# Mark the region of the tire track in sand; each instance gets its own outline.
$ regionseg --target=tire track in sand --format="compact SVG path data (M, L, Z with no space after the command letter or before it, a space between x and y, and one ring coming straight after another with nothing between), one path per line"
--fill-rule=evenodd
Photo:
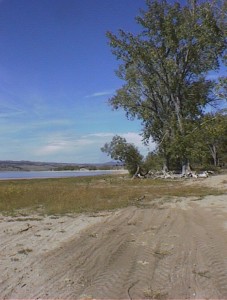
M211 212L210 214L208 210L206 213L206 218L201 214L198 215L198 218L193 222L199 224L199 230L194 230L195 234L194 238L196 242L197 250L202 258L199 260L204 262L204 266L201 270L195 267L194 273L199 286L202 286L205 291L212 285L213 286L212 290L215 291L213 297L223 298L226 299L227 297L227 263L226 259L227 255L227 232L223 230L223 228L219 226L218 222L214 222L215 218Z
M219 225L220 221L213 214L193 203L193 205L177 202L173 209L170 203L166 204L164 209L153 208L147 204L146 208L129 207L114 213L104 221L85 230L51 250L37 257L31 263L30 267L42 276L35 276L30 273L26 275L29 265L20 278L20 286L16 286L14 290L6 296L10 298L60 298L75 299L87 297L116 299L161 298L216 298L227 298L226 288L227 284L226 263L227 251L226 246L227 242L226 233Z

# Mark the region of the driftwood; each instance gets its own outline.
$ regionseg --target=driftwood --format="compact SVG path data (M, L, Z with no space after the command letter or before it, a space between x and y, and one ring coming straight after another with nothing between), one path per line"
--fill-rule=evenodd
M175 173L171 171L157 171L155 172L149 171L145 174L141 173L139 168L133 177L133 178L137 178L142 179L146 178L159 179L157 178L164 179L171 179L190 178L206 178L211 175L215 175L213 171L204 171L200 173L198 173L195 171L191 171L184 174L181 174Z
M140 179L145 178L146 178L146 177L149 172L150 171L144 172L142 171L140 166L137 166L137 169L135 173L132 178L134 179L137 178L142 178Z
M20 233L27 231L31 228L34 227L28 224L28 225L25 229L21 229L21 230L17 232Z

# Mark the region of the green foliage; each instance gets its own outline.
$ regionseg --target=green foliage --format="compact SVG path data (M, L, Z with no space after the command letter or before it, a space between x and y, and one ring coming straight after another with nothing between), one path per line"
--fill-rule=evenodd
M137 168L141 166L142 164L143 157L139 152L137 148L132 144L131 143L127 143L126 139L116 135L116 137L115 135L110 143L106 143L100 150L108 154L112 159L120 161L124 163L127 169L131 175L135 175Z
M147 11L143 11L141 16L137 17L137 22L141 27L141 32L137 34L127 33L122 30L116 35L110 32L106 33L113 53L121 63L117 75L126 82L109 101L114 109L124 109L128 118L139 118L143 125L143 135L145 140L149 140L150 136L157 143L160 151L165 157L178 155L179 160L184 160L190 155L191 149L188 149L192 140L189 134L191 130L191 123L202 115L204 107L215 100L212 90L215 83L205 78L207 71L219 69L219 60L226 48L226 40L222 25L219 20L219 10L209 2L196 3L183 6L178 2L171 4L166 1L149 0L147 4Z
M160 154L153 152L149 152L147 156L144 163L144 168L149 171L158 171L162 168L163 162L163 160Z
M196 142L197 147L203 155L207 158L212 158L214 166L217 166L221 161L224 163L226 159L225 156L227 152L227 115L223 112L217 112L215 113L209 113L205 114L201 120L199 128L195 132L194 137L196 137L197 144Z

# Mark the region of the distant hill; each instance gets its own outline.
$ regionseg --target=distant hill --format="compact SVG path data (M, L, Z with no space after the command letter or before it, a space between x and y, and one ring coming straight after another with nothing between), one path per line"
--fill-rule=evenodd
M43 162L23 161L15 161L7 160L5 161L0 161L0 171L39 171L60 170L79 170L80 168L84 168L93 170L98 169L110 169L121 168L123 164L116 162L112 162L114 161L104 163L102 164L93 164L85 163L81 164L67 163Z

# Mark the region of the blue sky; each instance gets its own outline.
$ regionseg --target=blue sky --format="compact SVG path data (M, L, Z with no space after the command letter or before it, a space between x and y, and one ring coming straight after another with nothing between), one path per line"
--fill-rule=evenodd
M134 18L139 12L139 8L145 7L144 0L0 0L0 139L1 143L0 152L0 160L24 160L66 162L82 163L87 162L91 163L108 161L107 156L100 151L100 147L107 142L116 134L126 137L129 142L134 142L143 153L153 148L152 143L149 148L143 146L139 135L141 128L140 123L136 121L131 122L127 120L123 112L112 111L107 101L122 84L114 72L117 68L117 61L112 54L105 35L107 30L115 32L120 28L134 33L137 28Z
M99 149L106 142L110 141L114 134L122 135L145 151L140 141L139 133L141 128L139 122L131 122L126 119L123 112L113 112L107 102L116 89L122 84L113 71L117 68L117 62L110 49L105 35L107 30L116 31L120 28L132 31L136 30L134 18L138 13L140 7L144 6L144 0L24 0L2 0L0 4L0 135L1 142L0 159L69 162L102 162L110 160Z

